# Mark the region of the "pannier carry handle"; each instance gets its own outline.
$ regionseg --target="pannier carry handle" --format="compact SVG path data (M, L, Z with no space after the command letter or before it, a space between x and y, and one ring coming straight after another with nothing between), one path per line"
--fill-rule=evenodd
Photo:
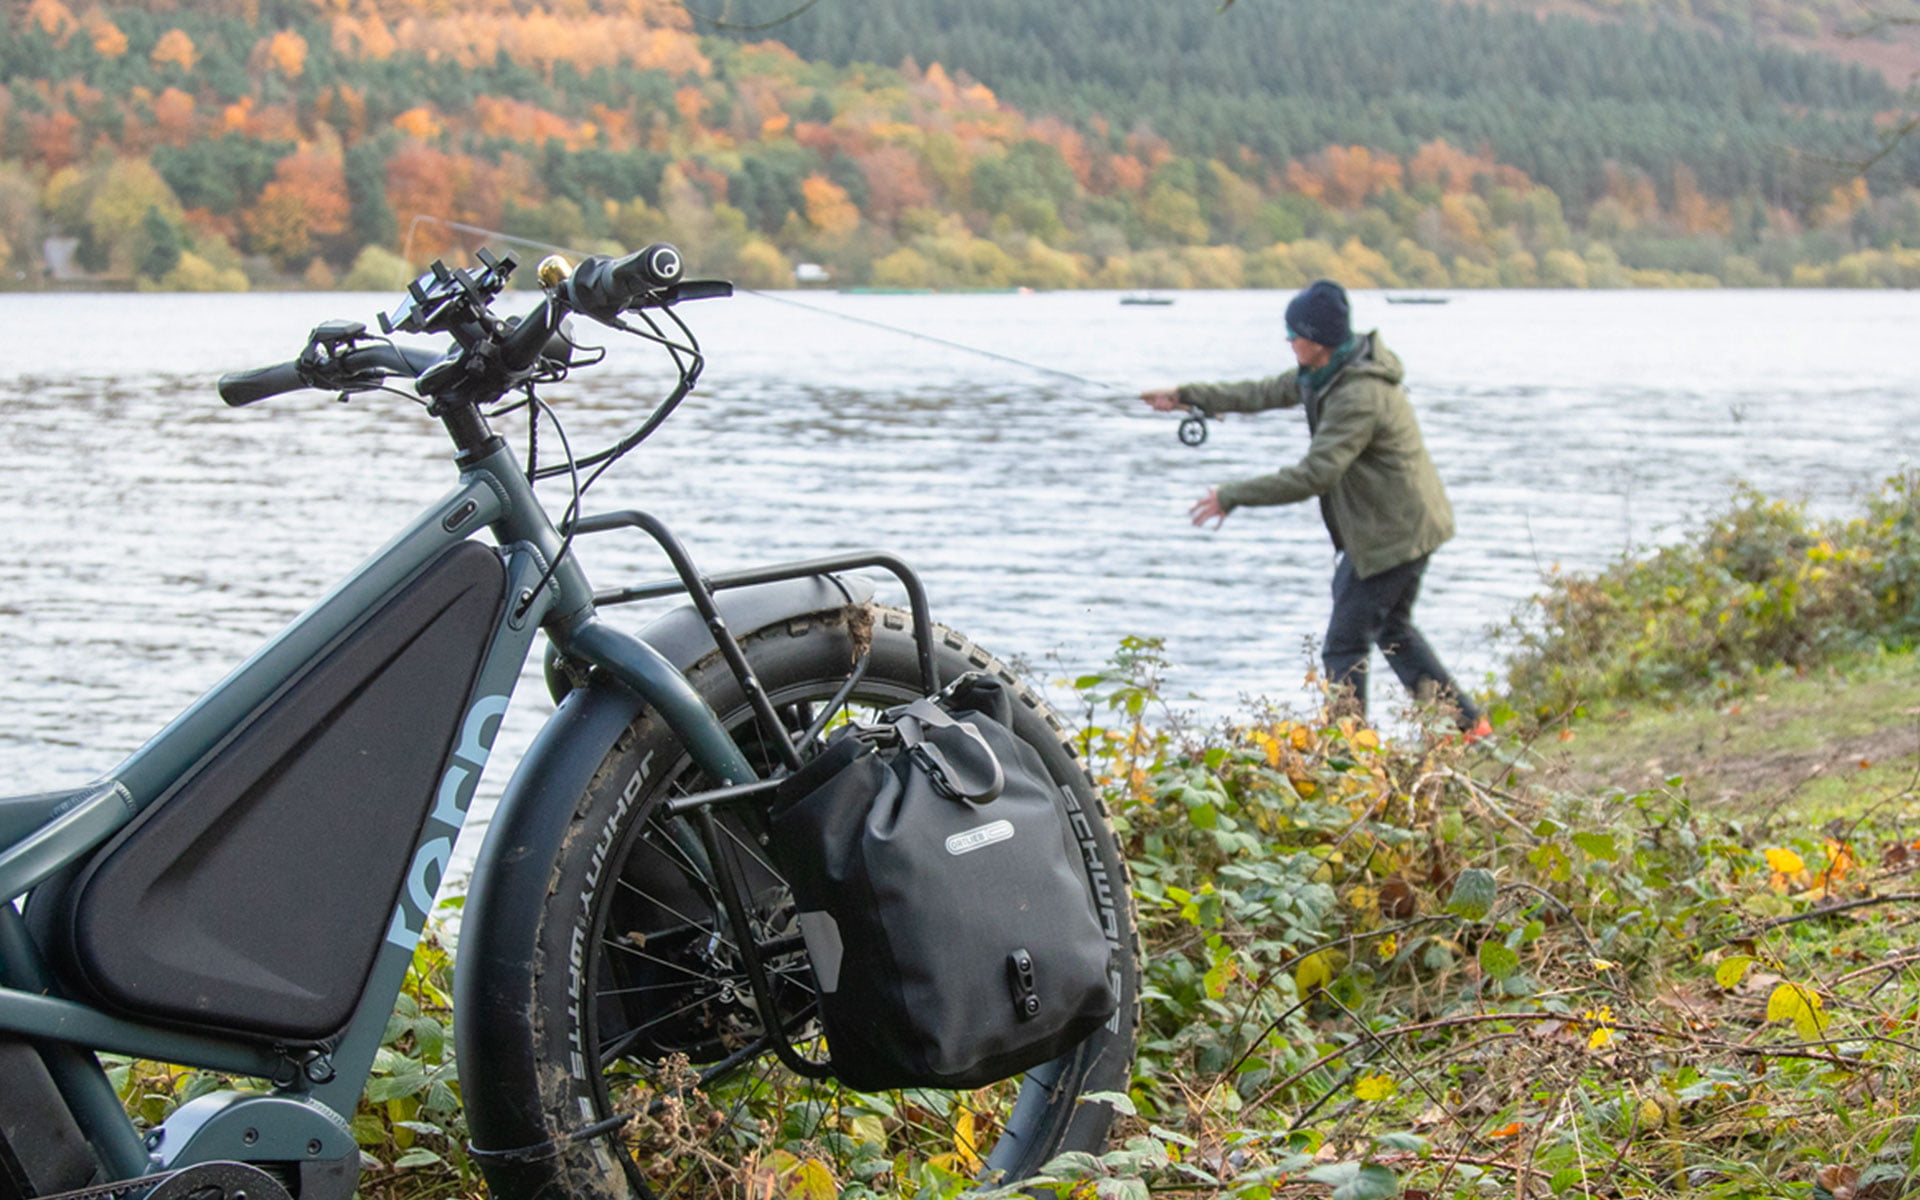
M983 736L973 725L957 720L932 700L924 698L914 702L898 714L896 726L902 745L927 773L936 790L948 798L977 806L998 798L1005 786L1004 769Z

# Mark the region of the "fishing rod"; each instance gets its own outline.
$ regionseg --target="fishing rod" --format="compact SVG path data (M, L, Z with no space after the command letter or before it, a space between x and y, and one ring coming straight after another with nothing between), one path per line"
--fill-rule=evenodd
M820 315L877 329L1021 367L1115 393L1126 394L1129 390L1115 384L948 339L749 288L735 288L736 292L795 307ZM402 256L411 261L410 250L415 230L423 220L446 228L580 258L589 257L586 251L418 213L409 225ZM1194 408L1182 419L1177 429L1178 440L1185 446L1197 447L1205 443L1209 433L1207 415Z

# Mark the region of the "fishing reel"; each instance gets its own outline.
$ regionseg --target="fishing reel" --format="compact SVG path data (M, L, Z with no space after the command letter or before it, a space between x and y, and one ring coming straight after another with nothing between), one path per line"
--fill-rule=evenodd
M1177 435L1180 442L1189 447L1198 447L1206 442L1209 432L1206 415L1196 411L1182 420L1177 428Z

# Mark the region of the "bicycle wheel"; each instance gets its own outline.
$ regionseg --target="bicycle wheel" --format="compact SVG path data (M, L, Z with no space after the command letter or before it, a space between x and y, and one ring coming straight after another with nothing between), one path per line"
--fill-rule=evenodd
M531 995L542 1074L538 1104L554 1147L553 1185L570 1196L707 1196L764 1192L768 1172L802 1165L840 1186L886 1173L902 1153L990 1181L1026 1179L1062 1150L1099 1150L1112 1114L1107 1105L1078 1103L1086 1092L1125 1090L1129 1081L1138 1010L1138 951L1126 871L1101 803L1050 712L1030 689L1017 687L1015 732L1037 749L1063 790L1103 925L1114 949L1121 1003L1114 1019L1072 1051L1020 1077L979 1091L859 1094L784 1067L767 1036L729 925L716 914L692 821L666 812L663 800L712 787L658 716L645 713L619 739L582 797L540 926ZM894 609L859 606L776 625L744 640L749 659L792 736L813 734L921 694L910 621ZM749 915L791 1044L810 1062L827 1057L812 1014L812 981L791 898L762 849L763 824L744 805L718 814L722 842L745 868ZM761 767L772 762L734 680L716 656L688 674ZM1005 666L956 633L939 629L937 655L943 683L971 669L1015 682ZM631 1116L617 1131L583 1139L582 1131L616 1125Z

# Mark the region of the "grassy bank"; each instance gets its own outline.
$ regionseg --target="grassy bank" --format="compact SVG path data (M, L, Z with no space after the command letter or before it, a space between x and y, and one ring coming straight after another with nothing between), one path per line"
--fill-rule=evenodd
M1282 718L1184 741L1136 725L1100 738L1127 817L1152 961L1148 1043L1135 1093L1135 1142L1102 1165L1115 1195L1129 1176L1197 1195L1820 1195L1904 1195L1920 1160L1912 1023L1920 990L1912 938L1920 695L1912 653L1903 651L1756 678L1742 699L1595 706L1584 720L1508 735L1485 750L1418 741L1381 747L1368 730Z
M1112 1151L1056 1163L1061 1195L1302 1197L1780 1196L1888 1200L1920 1187L1920 766L1920 665L1914 658L1913 481L1896 479L1856 517L1828 522L1757 496L1741 496L1694 539L1594 576L1551 579L1517 642L1495 739L1472 747L1416 729L1393 737L1316 711L1259 711L1204 729L1183 721L1158 694L1159 646L1130 640L1106 670L1074 682L1082 750L1106 794L1131 860L1148 958L1141 1053ZM447 956L429 941L355 1127L370 1160L362 1194L405 1197L474 1193L447 1034ZM829 1131L774 1111L731 1183L740 1197L957 1195L968 1146L914 1156L868 1147L857 1180L844 1147L891 1132L869 1118ZM206 1080L126 1066L129 1100L151 1117Z

